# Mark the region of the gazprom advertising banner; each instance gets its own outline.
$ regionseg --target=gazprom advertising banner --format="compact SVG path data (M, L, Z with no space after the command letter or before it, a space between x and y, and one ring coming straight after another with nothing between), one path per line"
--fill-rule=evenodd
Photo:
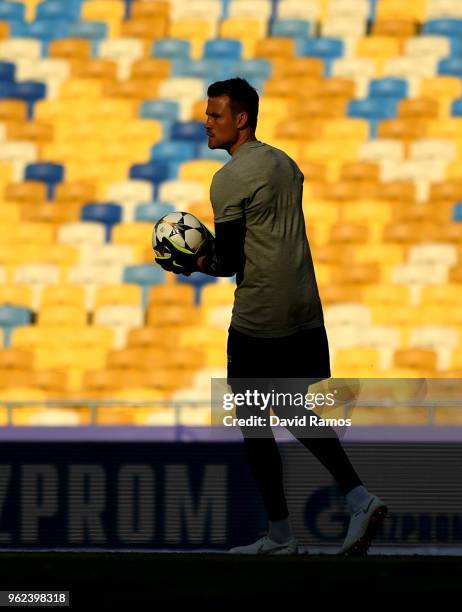
M251 542L266 529L266 518L248 466L242 442L105 442L3 442L0 446L0 545L1 549L44 548L172 549L177 550L206 549L225 550L231 546ZM369 489L380 496L389 506L389 516L374 543L377 547L436 546L441 547L462 546L462 488L460 477L462 443L352 442L344 445L354 466ZM300 543L308 548L339 547L345 534L348 519L343 499L330 475L298 442L282 442L280 446L283 460L286 489L293 527Z

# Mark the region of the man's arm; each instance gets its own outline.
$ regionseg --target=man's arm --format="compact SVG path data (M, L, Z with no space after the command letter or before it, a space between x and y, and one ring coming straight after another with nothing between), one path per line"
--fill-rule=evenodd
M196 263L198 270L209 275L219 277L219 276L228 277L232 276L238 272L243 270L245 258L244 252L245 230L245 217L229 221L215 223L215 239L212 243L212 247L206 255L199 256Z

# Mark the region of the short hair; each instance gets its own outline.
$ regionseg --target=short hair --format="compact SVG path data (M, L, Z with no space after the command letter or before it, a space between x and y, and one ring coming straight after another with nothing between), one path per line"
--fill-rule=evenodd
M256 129L259 106L259 97L257 91L245 79L236 77L227 80L215 82L208 87L207 93L208 97L217 97L223 95L227 95L230 100L230 105L231 109L234 114L244 111L248 113L248 124L254 130Z

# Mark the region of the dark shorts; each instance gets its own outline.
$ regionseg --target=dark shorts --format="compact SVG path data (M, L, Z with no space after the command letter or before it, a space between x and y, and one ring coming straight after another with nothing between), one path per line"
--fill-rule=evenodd
M331 377L329 350L327 334L324 326L304 330L293 335L280 338L262 338L249 336L238 331L232 327L229 327L227 349L228 365L227 370L228 380L239 378L295 378L312 379L312 383Z

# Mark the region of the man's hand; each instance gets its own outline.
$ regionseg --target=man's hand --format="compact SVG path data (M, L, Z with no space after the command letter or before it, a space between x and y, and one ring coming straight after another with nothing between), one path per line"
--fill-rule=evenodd
M193 271L201 271L197 264L199 258L202 258L210 250L214 237L212 233L207 228L207 235L206 239L200 248L196 253L183 249L165 237L162 242L163 246L164 256L155 256L155 261L165 270L178 274L182 274L189 277Z

